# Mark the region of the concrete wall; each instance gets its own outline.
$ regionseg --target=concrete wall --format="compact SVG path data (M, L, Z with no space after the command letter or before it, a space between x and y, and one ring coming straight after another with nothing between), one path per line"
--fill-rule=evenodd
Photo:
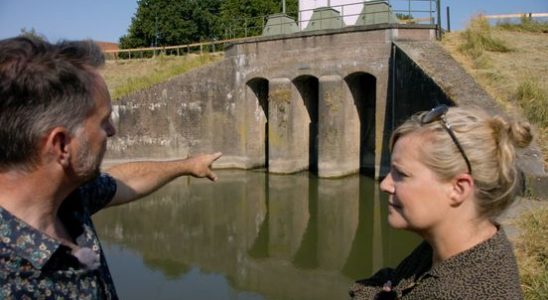
M241 137L234 123L242 118L237 114L243 109L236 107L236 100L231 95L234 83L233 68L231 60L225 60L213 65L188 73L134 94L114 103L114 120L118 130L117 135L110 140L108 154L110 158L122 159L184 157L190 153L209 151L216 146L223 144L223 148L230 153L241 153L241 144L233 139Z
M225 154L215 166L220 167L246 168L267 167L274 173L292 173L309 169L322 177L337 177L366 170L379 177L381 157L386 152L386 141L390 134L394 108L388 106L394 99L397 107L405 107L398 116L424 108L428 104L415 105L416 100L402 94L420 94L415 99L430 99L429 95L423 95L414 87L416 80L414 75L394 77L392 73L394 68L393 40L428 41L434 39L434 31L430 26L361 26L339 30L249 39L233 45L226 50L224 61L174 78L166 82L129 96L115 104L115 118L119 131L109 144L108 159L156 159L177 158L200 152L221 151ZM424 92L433 90L434 82L420 79ZM397 68L406 73L402 59ZM394 93L394 86L403 92Z

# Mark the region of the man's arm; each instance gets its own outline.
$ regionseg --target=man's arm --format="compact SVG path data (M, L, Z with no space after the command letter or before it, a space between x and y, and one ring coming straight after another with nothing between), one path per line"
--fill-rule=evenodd
M216 175L210 169L212 163L221 157L222 153L218 152L213 154L207 154L199 155L185 159L159 162L150 161L126 163L109 168L106 172L112 176L116 181L117 185L117 190L113 199L107 206L118 205L136 200L153 192L179 176L189 175L201 178L206 177L213 181L217 179Z

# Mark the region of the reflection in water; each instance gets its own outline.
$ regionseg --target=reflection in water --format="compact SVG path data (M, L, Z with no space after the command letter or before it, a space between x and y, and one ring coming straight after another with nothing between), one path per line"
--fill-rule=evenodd
M406 255L419 241L412 234L391 230L386 223L387 206L384 196L379 193L377 184L371 179L357 175L339 179L319 179L306 173L291 175L273 175L258 171L217 171L220 180L214 184L204 179L184 178L177 180L146 198L128 205L107 209L94 217L119 294L122 299L144 299L151 295L156 299L347 299L347 290L354 280L368 276L381 266L394 265Z

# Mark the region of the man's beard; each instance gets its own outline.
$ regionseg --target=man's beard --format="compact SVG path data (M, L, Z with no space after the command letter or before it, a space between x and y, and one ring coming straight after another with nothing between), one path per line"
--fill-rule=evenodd
M96 155L91 154L91 148L89 140L85 139L82 140L82 144L81 151L77 155L76 160L76 164L74 170L75 174L84 181L90 180L96 177L100 174L100 167L105 151L106 145L103 145L101 151Z

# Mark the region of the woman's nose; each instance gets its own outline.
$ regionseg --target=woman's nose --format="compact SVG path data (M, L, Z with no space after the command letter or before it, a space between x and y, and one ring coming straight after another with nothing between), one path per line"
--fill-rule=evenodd
M394 188L392 176L390 171L387 175L381 182L380 187L381 191L385 192L390 194L394 192Z

